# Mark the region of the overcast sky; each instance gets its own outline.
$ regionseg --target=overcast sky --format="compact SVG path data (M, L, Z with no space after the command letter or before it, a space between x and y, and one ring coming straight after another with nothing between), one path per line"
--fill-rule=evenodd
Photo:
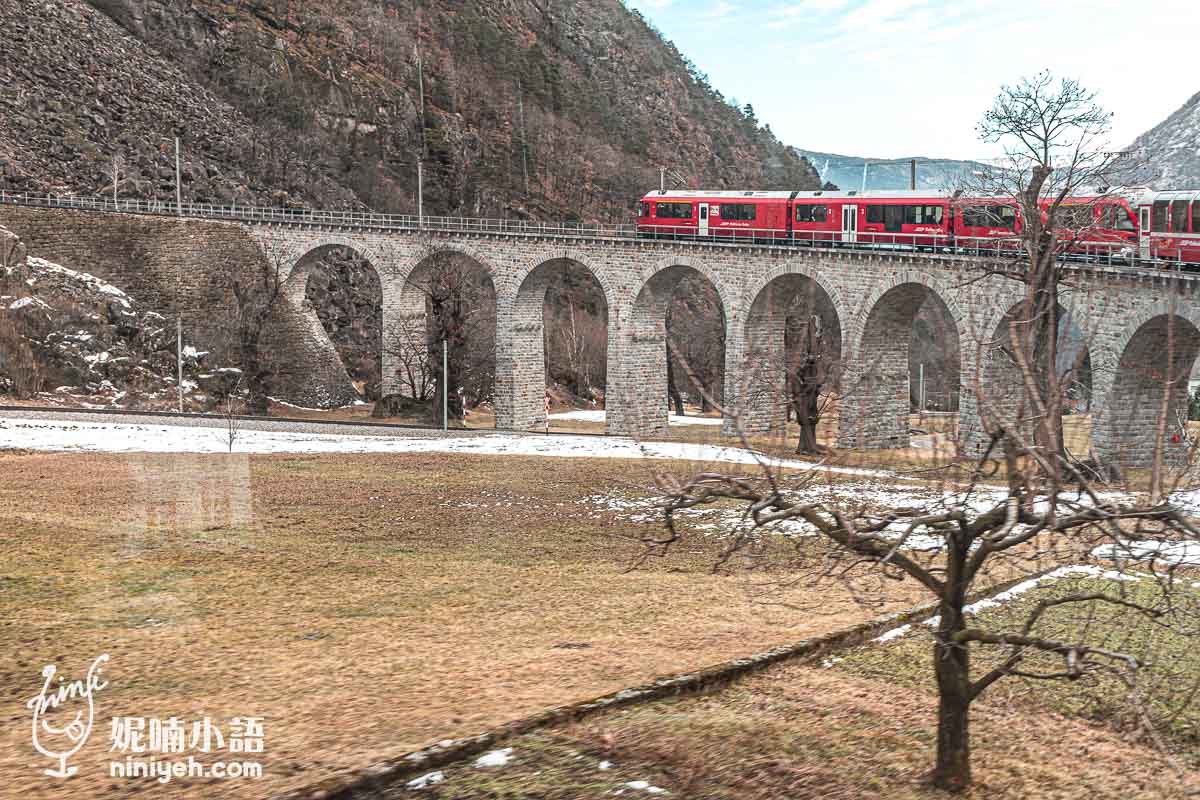
M1112 145L1122 147L1176 110L1200 88L1200 6L1193 0L1094 0L1084 3L1059 0L658 0L626 0L646 16L729 97L753 104L757 115L787 144L813 150L885 158L912 156L975 158L994 156L995 149L978 141L974 127L1001 85L1048 68L1058 75L1076 78L1099 93L1100 103L1114 113Z

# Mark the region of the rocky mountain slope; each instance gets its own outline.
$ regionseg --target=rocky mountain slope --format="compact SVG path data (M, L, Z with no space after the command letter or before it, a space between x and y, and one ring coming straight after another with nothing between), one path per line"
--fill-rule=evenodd
M1133 151L1139 163L1139 169L1134 181L1147 184L1157 189L1194 189L1200 186L1200 93L1196 93L1180 108L1161 123L1137 138L1126 150Z
M910 159L874 159L799 149L799 153L813 165L823 181L833 184L843 190L860 190L863 185L863 167L866 162L866 189L894 190L910 188L911 175ZM917 188L933 190L952 189L963 184L973 171L984 168L982 164L970 161L917 157Z
M185 200L361 207L398 212L415 210L416 160L425 162L427 213L616 221L627 219L634 198L658 183L658 166L669 166L696 185L812 188L817 180L809 165L751 117L727 104L677 50L617 0L545 3L534 0L308 0L303 2L193 0L0 0L0 189L110 192L115 159L121 195L171 197L174 136L183 139Z
M175 327L160 314L142 307L124 291L95 276L30 255L17 236L0 227L0 358L0 392L25 399L40 396L56 403L171 408L177 403ZM209 354L184 346L185 400L189 408L205 408L235 387L241 374L236 368L214 368L206 363Z

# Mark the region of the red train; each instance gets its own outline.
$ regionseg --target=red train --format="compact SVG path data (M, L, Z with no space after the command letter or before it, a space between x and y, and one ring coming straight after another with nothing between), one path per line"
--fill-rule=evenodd
M973 198L927 191L660 191L647 194L638 202L637 229L642 236L751 240L758 243L812 245L852 244L891 247L967 250L1015 247L1022 227L1020 208L1011 198ZM1146 189L1123 189L1069 199L1059 213L1060 238L1070 240L1073 253L1115 259L1156 259L1200 263L1200 192L1156 192Z

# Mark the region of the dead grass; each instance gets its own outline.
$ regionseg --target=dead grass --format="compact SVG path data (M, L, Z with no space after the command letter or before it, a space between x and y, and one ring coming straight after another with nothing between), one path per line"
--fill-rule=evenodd
M65 675L79 675L100 652L111 654L96 730L79 756L73 796L122 796L132 785L105 777L112 716L215 718L255 715L266 717L265 780L220 782L174 781L153 791L164 797L257 797L295 787L450 737L468 735L538 710L834 629L874 614L831 592L821 616L803 615L752 603L744 580L710 574L718 543L700 539L634 572L626 569L639 547L624 537L646 529L579 503L601 487L643 491L652 476L642 462L450 456L303 456L63 455L1 454L0 519L0 685L7 687L6 746L0 756L8 793L33 798L59 796L59 788L42 777L43 760L30 746L24 700L36 693L41 665L55 661Z
M620 788L629 796L649 796L626 786L629 781L644 781L690 800L932 800L951 796L930 788L925 781L934 752L935 697L925 689L897 691L891 683L808 666L790 665L759 674L715 695L666 701L607 714L577 725L549 730L511 740L513 762L503 767L478 768L466 763L445 768L446 781L421 795L440 800L478 800L503 797L566 800L611 797ZM1084 797L1142 800L1183 797L1183 788L1153 752L1081 722L981 703L973 714L975 787L958 797L968 800L1065 800ZM397 799L412 795L398 786L380 796ZM610 769L599 770L601 760L611 762Z

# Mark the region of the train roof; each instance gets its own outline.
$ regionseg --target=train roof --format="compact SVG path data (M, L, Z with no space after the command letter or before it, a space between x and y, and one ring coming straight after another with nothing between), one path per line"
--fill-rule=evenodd
M705 191L701 190L670 190L662 191L656 190L647 193L643 199L693 199L702 198L737 199L789 199L793 194L789 191L746 191L724 190Z
M956 192L935 189L931 190L797 191L679 190L656 190L646 193L642 200L693 200L697 199L744 200L748 199L787 200L794 198L800 200L832 199L843 200L870 199L956 199ZM1146 203L1158 200L1200 199L1200 190L1156 191L1146 187L1113 187L1105 190L1094 189L1082 190L1072 194L1070 199L1085 200L1103 197L1121 197L1131 203ZM991 195L967 194L958 196L966 200L1013 200L1003 195Z

